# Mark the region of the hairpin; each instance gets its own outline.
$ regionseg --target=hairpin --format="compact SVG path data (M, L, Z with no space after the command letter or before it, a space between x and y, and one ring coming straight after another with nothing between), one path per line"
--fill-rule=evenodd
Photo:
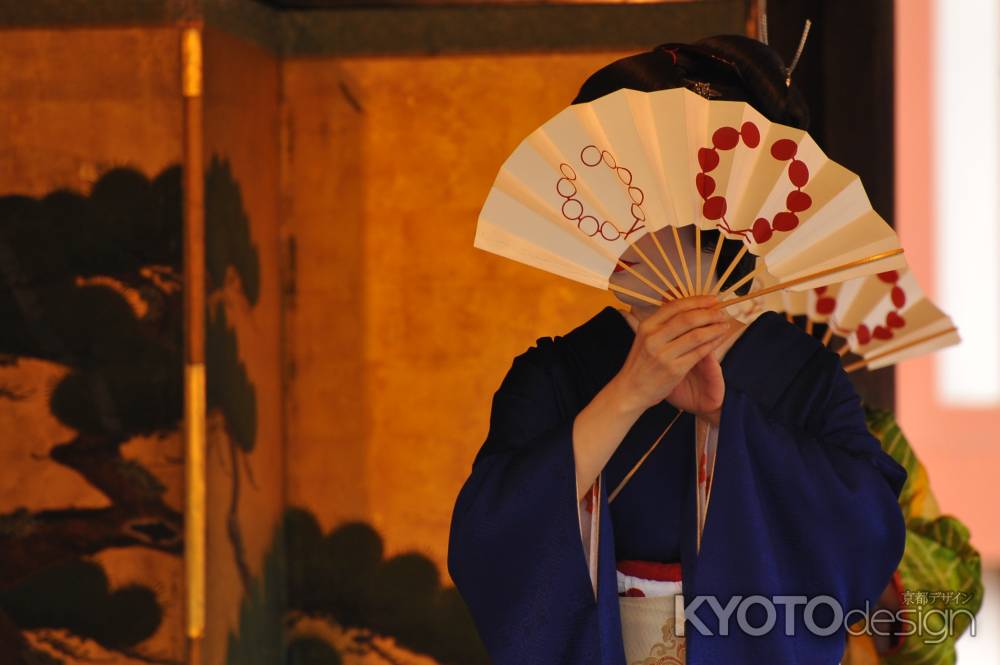
M792 74L800 59L809 34L812 22L808 19L806 19L799 43L791 63L786 70L786 86L790 86Z
M767 0L759 0L758 7L758 37L761 42L766 45L769 45L767 14Z
M806 19L799 43L790 65L786 69L786 87L791 85L791 76L799 61L809 34L812 23L810 19ZM767 11L767 0L759 0L758 7L757 27L758 31L758 40L764 44L769 46L768 24Z
M711 87L710 83L701 81L697 81L684 78L683 80L687 87L706 99L710 99L714 97L721 97L721 93Z

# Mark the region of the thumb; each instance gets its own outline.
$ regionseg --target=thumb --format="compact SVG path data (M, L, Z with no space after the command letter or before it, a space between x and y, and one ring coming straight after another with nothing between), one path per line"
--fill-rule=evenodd
M696 370L700 372L713 372L717 368L721 368L720 364L714 353L714 347L708 349L706 353L695 365Z

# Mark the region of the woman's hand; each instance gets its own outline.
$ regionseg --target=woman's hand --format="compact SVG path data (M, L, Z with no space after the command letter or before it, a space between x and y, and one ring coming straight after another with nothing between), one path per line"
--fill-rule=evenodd
M575 418L572 433L577 482L578 498L582 498L626 434L646 409L666 398L677 408L693 413L717 425L724 393L724 383L719 361L712 353L733 331L731 324L734 320L722 311L707 309L718 301L713 295L674 300L664 304L639 321L631 312L624 315L637 334L622 368Z
M622 368L613 380L616 392L625 410L640 413L665 398L677 408L698 415L717 425L724 394L724 380L718 360L712 353L729 335L732 318L721 310L710 309L718 300L713 296L696 296L667 302L640 322L631 312L626 316L636 333L631 349Z
M699 360L675 388L665 399L677 408L695 414L717 427L720 423L721 411L725 390L725 386L720 363L710 351L706 356Z

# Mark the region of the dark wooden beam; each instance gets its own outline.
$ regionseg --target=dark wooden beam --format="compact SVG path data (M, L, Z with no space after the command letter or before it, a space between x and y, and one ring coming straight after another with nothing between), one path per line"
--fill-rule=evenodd
M580 51L595 50L642 49L668 41L686 41L721 32L743 33L745 9L744 0L703 0L691 3L583 4L483 4L312 11L304 10L286 12L284 46L286 55L340 54L344 55L367 54Z
M631 3L573 2L487 2L483 0L385 0L341 2L330 0L270 0L270 4L254 0L33 0L26 2L0 3L0 27L167 25L200 20L206 24L258 44L278 54L290 56L423 54L615 50L642 49L667 41L688 41L719 32L743 33L747 0L669 0ZM316 5L310 9L301 9L306 4Z
M186 0L35 0L15 1L0 2L0 27L50 27L150 24L169 24L182 18Z
M308 9L312 10L323 9L335 10L348 8L371 7L406 7L439 5L491 5L495 6L512 5L579 4L627 4L627 0L623 2L614 2L610 0L256 0L277 9ZM704 0L654 0L658 3L687 3L700 2Z

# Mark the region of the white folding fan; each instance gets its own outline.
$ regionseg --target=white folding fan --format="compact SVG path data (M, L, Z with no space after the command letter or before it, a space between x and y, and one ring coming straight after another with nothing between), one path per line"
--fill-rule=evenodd
M928 298L907 265L903 268L825 285L804 291L785 290L769 293L749 303L742 303L733 314L746 322L766 310L784 313L789 321L801 325L807 333L814 334L818 326L823 328L822 343L833 346L835 337L841 340L836 351L844 358L847 371L880 369L907 359L942 349L961 342L958 331L951 319ZM761 291L769 285L765 279L755 279L753 287Z
M960 339L957 329L950 318L927 298L909 269L889 271L865 278L850 280L833 288L819 288L810 294L806 314L807 320L826 323L828 327L823 340L827 342L835 335L847 339L838 350L843 357L851 353L861 358L847 365L849 371L866 367L873 370L959 343Z
M805 131L770 122L745 102L710 101L683 87L646 93L622 89L585 104L570 105L524 139L503 164L480 213L474 246L593 286L614 291L625 301L653 303L700 293L718 293L738 261L747 251L757 257L755 270L727 287L722 296L726 307L787 289L801 291L904 267L898 235L875 213L857 176L826 157ZM710 259L700 251L701 234L694 230L720 230L724 237L743 241L741 251L717 280L721 241ZM681 249L681 234L690 233L698 250L690 262ZM734 291L750 281L750 293L736 298Z

